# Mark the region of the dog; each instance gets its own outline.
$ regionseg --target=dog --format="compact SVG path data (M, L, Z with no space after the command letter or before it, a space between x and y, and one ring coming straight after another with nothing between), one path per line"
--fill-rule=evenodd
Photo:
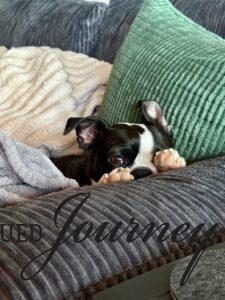
M75 129L78 145L83 151L83 155L68 159L68 164L63 172L66 177L76 179L80 186L110 182L110 176L117 179L113 181L137 179L157 173L159 171L154 163L154 157L162 151L166 152L169 149L173 150L174 144L172 133L168 124L158 103L154 101L140 101L139 104L143 117L143 124L127 123L119 123L111 126L105 121L95 116L91 116L83 118L72 118L68 119L65 129L64 136ZM185 166L184 159L179 157L178 153L174 150L173 156L175 156L179 168ZM169 165L167 169L172 169Z

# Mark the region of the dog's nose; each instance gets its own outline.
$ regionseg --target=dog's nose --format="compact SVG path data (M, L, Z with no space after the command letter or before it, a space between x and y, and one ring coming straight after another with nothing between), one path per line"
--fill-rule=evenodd
M153 174L153 171L152 173L151 169L144 167L138 167L134 169L131 172L131 173L134 177L134 179L137 179L145 177Z

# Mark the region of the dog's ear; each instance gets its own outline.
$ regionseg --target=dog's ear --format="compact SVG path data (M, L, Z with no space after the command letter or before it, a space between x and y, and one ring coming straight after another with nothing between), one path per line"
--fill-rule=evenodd
M82 118L69 118L67 121L66 127L65 127L63 135L67 135L69 133L74 129L76 128L76 126L78 123Z
M153 124L160 125L166 132L170 134L171 133L171 129L168 124L163 114L163 112L159 104L155 101L139 101L139 105L141 108L144 119L147 124Z
M104 133L108 126L107 123L94 116L89 116L91 117L81 118L72 118L68 119L65 129L64 134L65 135L67 134L74 129L76 130L77 140L81 149L85 150L89 150L94 148L98 142L102 139Z

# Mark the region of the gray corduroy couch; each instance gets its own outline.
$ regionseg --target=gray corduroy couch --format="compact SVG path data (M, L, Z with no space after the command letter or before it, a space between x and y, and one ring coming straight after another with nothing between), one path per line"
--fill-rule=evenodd
M218 222L218 230L209 243L214 244L224 240L225 210L225 157L220 157L193 164L182 170L168 172L129 183L114 184L107 186L87 187L76 190L70 189L15 206L0 209L0 224L38 224L42 231L42 235L39 241L20 241L16 238L9 242L0 241L0 299L75 299L84 298L113 285L164 264L190 254L200 247L198 240L191 244L187 241L180 243L174 243L169 238L159 243L157 232L144 241L141 235L133 241L126 241L129 230L125 230L131 221L139 224L139 231L143 230L149 223L154 223L156 227L169 222L168 235L178 226L185 223L190 223L190 230L204 222L203 232ZM0 44L7 46L45 45L84 53L113 63L116 54L126 34L142 3L140 0L111 0L108 6L102 3L77 0L0 0ZM171 0L173 4L185 14L203 26L225 38L225 0ZM27 265L23 276L30 277L38 271L46 259L63 226L69 219L71 215L87 196L89 197L71 220L67 230L66 237L86 221L85 233L93 226L92 234L103 222L108 222L106 234L118 223L125 234L118 238L122 231L118 231L114 242L108 238L96 242L96 234L79 243L74 234L58 247L46 266L30 280L21 279L21 271ZM59 209L64 199L68 199L64 206ZM36 255L38 257L32 263L28 264ZM54 218L58 207L60 213Z

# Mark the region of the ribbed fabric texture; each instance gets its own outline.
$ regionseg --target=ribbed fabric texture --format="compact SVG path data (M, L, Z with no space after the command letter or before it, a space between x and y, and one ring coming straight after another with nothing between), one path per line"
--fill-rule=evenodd
M201 25L208 30L215 33L224 38L225 38L225 0L185 0L169 0L176 8L182 12L187 16L197 23Z
M144 0L111 0L106 10L102 25L99 32L98 40L95 55L96 58L113 63L117 53L123 42L129 30L130 26L134 20Z
M4 45L8 48L12 47L33 46L47 46L77 52L84 53L90 56L94 55L99 32L107 5L106 3L101 3L93 1L89 2L82 0L15 0L11 1L5 0L0 0L0 45Z
M166 118L172 127L178 150L189 162L218 155L225 153L225 41L217 35L209 32L183 15L167 0L146 0L133 24L129 33L116 59L102 108L101 115L112 123L119 121L140 121L140 111L136 105L137 101L150 99L158 101L163 108Z
M162 243L157 242L157 237L161 230L157 230L145 243L139 238L129 244L126 239L127 235L131 228L126 230L124 235L117 241L111 242L107 239L100 243L96 242L94 236L80 243L75 243L72 236L62 245L58 248L53 257L41 273L33 279L28 281L23 281L20 277L21 268L33 258L51 247L62 229L56 227L54 223L54 216L56 209L60 203L69 196L82 192L90 192L91 196L74 218L67 232L66 237L85 221L93 223L94 230L104 222L109 222L109 225L104 232L105 236L118 222L122 222L122 227L117 236L128 226L130 218L134 217L139 226L138 233L152 221L157 227L168 221L170 226L166 236L179 225L190 223L190 229L178 238L182 239L196 226L202 223L206 224L202 231L202 235L211 226L218 222L224 229L225 223L224 209L225 205L225 157L194 164L186 168L128 183L120 183L107 186L87 187L76 190L57 193L17 206L0 209L0 219L2 224L39 224L43 230L42 239L38 242L0 242L0 299L20 300L37 299L78 299L75 295L82 289L105 280L112 284L107 278L125 272L120 276L125 279L127 270L148 262L164 253L157 265L166 264L168 255L173 260L180 258L182 254L177 255L175 251L170 251L169 255L163 251L179 246L177 243L172 243L170 238ZM81 198L71 199L61 211L57 220L58 226L63 226L80 202ZM48 252L29 268L29 272L37 270L47 257ZM88 225L83 228L80 238L88 231ZM127 277L133 273L129 271ZM189 254L183 252L183 256Z
M142 0L111 0L106 10L102 25L100 29L95 56L96 58L113 63L117 53L128 33L129 29L141 6L144 1ZM217 34L224 38L225 36L225 0L169 0L173 5L183 13L197 23L203 26L208 30Z
M31 47L15 48L8 50L4 47L0 47L0 129L15 137L24 143L41 150L46 154L52 156L64 156L78 151L78 147L75 143L74 132L64 137L63 134L68 118L73 117L83 117L91 114L96 106L101 104L111 70L111 65L89 57L83 54L79 54L46 47Z

